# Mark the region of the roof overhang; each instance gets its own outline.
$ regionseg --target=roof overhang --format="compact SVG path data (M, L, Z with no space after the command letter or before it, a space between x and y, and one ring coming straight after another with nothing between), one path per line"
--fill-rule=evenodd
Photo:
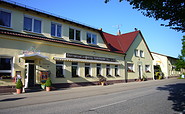
M54 57L53 57L54 60L67 61L77 62L88 63L95 63L108 64L112 64L117 65L122 64L118 62L114 62L102 61L90 60L80 59L68 58Z
M35 53L33 54L25 54L19 55L20 58L27 59L47 59L49 57L45 56L41 55L42 54Z

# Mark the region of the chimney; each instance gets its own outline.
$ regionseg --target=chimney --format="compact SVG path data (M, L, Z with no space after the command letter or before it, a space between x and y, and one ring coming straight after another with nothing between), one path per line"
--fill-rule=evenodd
M102 28L99 28L100 31L102 31Z
M117 35L121 35L121 31L119 30L118 29Z

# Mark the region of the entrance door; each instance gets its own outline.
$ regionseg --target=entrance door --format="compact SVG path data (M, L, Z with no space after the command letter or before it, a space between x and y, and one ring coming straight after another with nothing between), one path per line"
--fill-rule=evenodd
M34 85L35 77L34 79L35 75L35 65L32 63L26 63L25 66L25 88L33 87Z
M138 65L139 75L139 79L143 78L142 77L142 66L140 65Z

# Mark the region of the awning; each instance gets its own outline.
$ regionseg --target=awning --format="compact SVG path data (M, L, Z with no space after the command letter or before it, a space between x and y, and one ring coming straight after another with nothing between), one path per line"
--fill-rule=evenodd
M20 58L24 58L37 59L47 59L49 57L45 56L41 55L42 54L35 53L33 54L27 54L19 55Z
M53 57L54 60L65 61L79 62L86 63L95 63L108 64L113 64L117 65L122 64L118 62L114 62L102 61L90 60L80 59L68 58L54 57Z

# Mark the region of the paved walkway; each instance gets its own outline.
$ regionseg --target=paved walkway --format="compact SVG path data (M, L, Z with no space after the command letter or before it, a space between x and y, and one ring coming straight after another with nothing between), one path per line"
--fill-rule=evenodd
M16 107L20 106L37 104L44 103L59 101L71 99L74 99L86 97L98 95L102 95L112 93L123 91L130 90L141 87L146 87L151 85L155 85L159 86L166 82L174 82L178 79L166 79L162 80L153 80L142 82L121 83L105 86L97 85L99 86L91 86L81 87L69 88L53 91L47 92L45 91L28 93L18 94L4 95L0 95L0 109L8 108L12 107Z

